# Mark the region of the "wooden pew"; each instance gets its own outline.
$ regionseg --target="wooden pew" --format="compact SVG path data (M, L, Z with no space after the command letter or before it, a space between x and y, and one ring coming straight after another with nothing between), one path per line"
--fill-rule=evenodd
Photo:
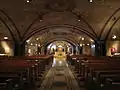
M33 85L33 82L34 84L36 78L38 78L39 72L42 72L40 71L45 69L45 65L47 65L52 61L49 61L52 59L52 56L43 56L41 57L9 57L8 59L8 56L5 60L4 58L0 58L1 59L0 62L1 66L0 67L1 69L0 70L1 76L2 74L1 78L5 78L5 80L2 81L6 81L8 79L12 79L12 83L13 82L15 81L14 77L15 78L19 81L17 81L18 83L21 82L20 86L21 84L20 88L23 88L24 85L22 84L26 83L30 85L28 86ZM13 76L12 74L13 77L10 77L12 72L15 72ZM23 74L18 74L18 72L22 73ZM6 78L4 76L6 72ZM3 85L1 88L4 87ZM50 58L50 60L48 59ZM7 69L8 68L10 69ZM21 78L23 79L20 79ZM2 83L1 84L2 86Z
M92 87L88 89L90 89L95 90L93 89L98 90L98 89L103 90L103 89L108 90L106 89L110 90L110 88L108 88L108 86L112 85L113 82L109 84L106 84L107 81L108 83L107 79L113 81L117 81L115 80L117 77L118 81L120 81L118 77L120 77L119 72L120 74L120 70L119 63L120 63L119 59L118 59L111 57L100 57L98 58L90 56L88 57L84 56L86 57L77 57L79 56L75 57L75 56L73 57L77 59L72 60L74 61L75 68L79 71L79 77L80 75L79 81L80 79L85 80L85 82L86 84L87 82L86 87L90 87L88 86ZM87 58L88 61L86 62L81 61L85 58ZM110 76L111 76L113 80L111 80ZM104 81L104 85L103 83ZM107 89L106 87L107 86Z

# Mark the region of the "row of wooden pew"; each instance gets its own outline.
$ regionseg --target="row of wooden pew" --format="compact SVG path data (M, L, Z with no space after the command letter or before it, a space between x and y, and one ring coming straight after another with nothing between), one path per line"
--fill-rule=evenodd
M74 56L69 56L68 58L68 62L75 67L74 70L77 73L76 78L81 88L82 87L83 87L87 89L88 90L120 90L120 57L109 57L105 56L99 57L92 56L76 55L72 55Z
M52 56L27 56L25 57L0 57L0 90L24 90L28 89L30 90L30 88L36 88L36 86L40 86L41 83L44 78L45 72L44 74L45 69L49 69L51 66L53 58Z

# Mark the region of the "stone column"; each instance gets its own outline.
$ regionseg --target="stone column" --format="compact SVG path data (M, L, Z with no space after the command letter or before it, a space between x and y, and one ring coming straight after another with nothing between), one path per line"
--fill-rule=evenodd
M106 42L103 40L99 40L95 42L95 55L98 56L106 56Z
M76 54L76 46L73 46L73 54Z
M14 45L14 56L24 56L25 54L25 43L23 43L15 42Z
M79 46L79 54L83 54L83 46Z

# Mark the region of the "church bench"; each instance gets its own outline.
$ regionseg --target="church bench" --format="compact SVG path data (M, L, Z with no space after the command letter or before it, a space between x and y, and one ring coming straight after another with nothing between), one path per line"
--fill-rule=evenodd
M33 82L35 77L34 76L33 67L34 69L33 64L33 62L31 65L29 61L29 65L27 62L27 64L23 63L20 62L22 61L17 61L17 62L10 60L11 61L7 61L5 64L5 61L1 67L0 65L1 71L0 69L0 74L3 75L3 78L6 74L6 77L14 79L11 77L17 78L18 82L22 82L30 84L32 82ZM25 80L19 81L22 79L19 79L15 76L20 76L18 77L23 79ZM3 66L4 65L6 66Z
M45 69L45 65L48 64L44 61L49 57L45 58L43 58L43 57L38 60L36 59L32 59L34 58L30 59L25 58L27 59L24 58L24 60L22 56L22 58L20 57L11 57L5 60L1 60L2 62L0 64L2 63L2 65L0 67L4 65L4 67L2 67L5 72L5 68L10 68L11 70L16 69L17 71L16 72L20 70L24 70L21 72L25 74L23 74L24 79L27 79L28 77L27 83L29 83L31 78L31 76L34 83L34 79L38 78L39 73L37 72L41 72L40 71ZM11 73L7 73L9 79L10 74ZM51 56L50 58L52 58ZM41 59L43 60L40 60Z
M103 87L104 86L105 86L106 82L107 77L108 78L112 78L115 77L113 78L117 77L115 78L119 77L120 77L120 67L118 66L111 67L111 65L109 64L89 64L88 66L89 70L91 67L91 71L88 73L87 74L87 80L86 78L87 82L87 86L89 86L93 88L93 87L98 89L99 88ZM117 79L120 80L119 78ZM100 85L104 85L102 86Z

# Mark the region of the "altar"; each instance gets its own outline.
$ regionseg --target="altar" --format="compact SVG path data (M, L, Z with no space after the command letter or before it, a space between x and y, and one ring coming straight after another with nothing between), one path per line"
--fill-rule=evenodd
M55 52L54 57L55 58L61 60L65 60L66 58L66 53L64 52Z

